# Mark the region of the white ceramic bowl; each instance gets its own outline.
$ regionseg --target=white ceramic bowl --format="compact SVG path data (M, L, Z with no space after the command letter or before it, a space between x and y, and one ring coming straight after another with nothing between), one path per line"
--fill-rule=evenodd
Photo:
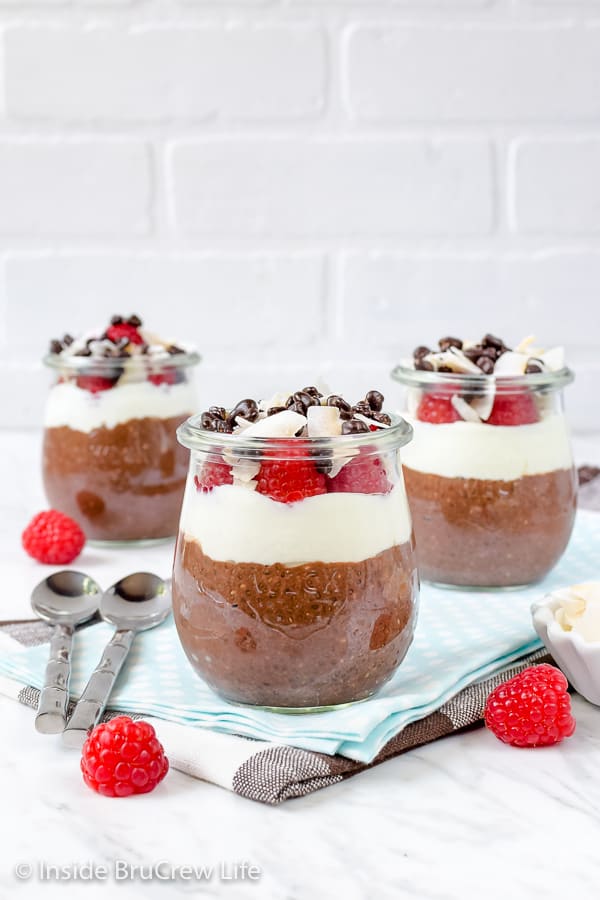
M534 628L546 647L577 692L590 702L600 707L600 641L591 641L584 639L577 631L567 631L556 621L555 614L563 603L561 592L557 591L532 604L532 615Z

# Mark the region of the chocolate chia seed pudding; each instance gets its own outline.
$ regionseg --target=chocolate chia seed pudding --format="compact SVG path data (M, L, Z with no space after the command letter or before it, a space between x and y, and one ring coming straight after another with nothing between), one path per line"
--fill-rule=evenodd
M152 418L131 419L112 428L101 427L86 433L65 426L45 429L43 448L43 474L46 493L50 504L78 521L90 539L121 541L165 538L176 534L187 470L187 453L174 439L177 428L184 419L178 416L166 419Z
M337 395L323 396L313 387L291 395L278 395L262 403L244 400L231 412L216 406L179 429L180 440L193 450L173 571L174 616L181 643L195 671L216 691L233 702L285 710L321 709L366 699L391 678L410 646L416 624L418 584L410 516L398 463L398 448L411 438L407 424L382 412L383 397L375 391L353 407Z
M574 469L563 469L539 475L533 475L510 481L443 477L416 471L404 465L404 475L415 527L420 574L428 581L470 586L515 586L540 580L560 559L569 541L576 510L576 478Z
M547 351L534 348L529 338L510 351L501 339L488 334L477 344L450 337L441 339L438 351L417 347L412 364L395 368L393 376L407 387L407 418L414 428L414 440L403 455L404 476L414 523L419 569L423 578L442 585L476 587L508 587L528 584L542 579L561 557L568 544L574 522L577 487L561 390L574 377L565 367L562 347Z
M173 584L175 619L181 642L191 664L213 689L232 701L253 705L295 708L332 706L366 698L378 690L394 673L412 641L416 615L414 596L417 577L412 544L392 547L374 557L355 563L312 563L291 567L276 563L271 566L214 561L205 555L197 542L183 537L178 545Z
M176 430L195 408L195 389L188 379L187 368L198 362L198 356L145 331L139 318L114 316L105 332L51 342L51 351L45 362L57 372L57 379L50 391L46 406L43 451L43 475L47 498L53 507L71 516L80 524L89 539L100 541L137 541L163 539L175 535L185 484L187 462L185 450L177 443Z

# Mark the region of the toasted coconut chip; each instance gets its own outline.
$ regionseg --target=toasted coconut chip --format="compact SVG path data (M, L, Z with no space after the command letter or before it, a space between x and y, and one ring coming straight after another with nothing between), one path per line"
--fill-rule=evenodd
M338 408L329 406L312 406L307 409L307 428L308 436L316 438L323 437L334 437L341 434L342 426L342 422Z
M507 351L498 358L495 364L494 371L494 376L511 376L524 374L531 355L514 351Z
M236 480L247 483L253 480L258 474L260 470L260 463L248 458L241 458L235 455L231 450L226 450L223 455L224 460L231 468L231 472L235 481Z
M565 348L560 346L548 350L541 354L538 357L545 366L552 371L557 371L565 367Z
M339 474L343 467L355 457L360 454L358 450L346 450L344 456L336 457L333 458L330 471L327 473L328 477L332 478Z
M432 364L437 371L440 366L446 366L456 373L461 374L477 374L481 375L481 369L466 357L462 351L455 347L450 347L448 350L437 353L432 353L425 356L424 360Z
M487 421L491 414L495 398L495 384L493 378L490 378L490 382L488 388L485 393L476 396L470 403L471 408L474 410L482 421Z
M525 338L514 348L514 352L524 354L530 357L534 356L536 357L544 352L542 348L535 346L535 335L530 335Z
M258 405L260 411L265 413L268 409L281 406L281 407L285 407L286 402L291 392L286 393L276 392L270 397L259 401Z
M390 425L384 423L378 422L373 419L371 419L364 415L360 413L354 413L353 417L363 422L369 426L369 427L373 426L377 428L385 429L390 427Z
M252 423L248 420L240 416L236 416L235 420L236 424L233 429L233 433L236 434L244 432L250 427Z
M253 480L247 481L237 478L234 474L233 483L234 486L243 487L249 490L256 490L257 486L257 482Z
M463 398L458 395L453 395L451 400L452 405L464 421L477 422L481 422L480 417Z
M307 423L306 417L290 409L286 409L269 417L266 417L251 424L244 432L244 436L251 437L279 437L284 438L289 437L293 437L304 429Z

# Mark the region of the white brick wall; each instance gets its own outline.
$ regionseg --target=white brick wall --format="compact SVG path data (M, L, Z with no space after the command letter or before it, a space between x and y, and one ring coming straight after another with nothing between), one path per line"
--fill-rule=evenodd
M45 378L37 362L50 336L98 322L112 313L137 311L158 329L197 342L205 358L199 374L203 400L230 402L240 395L310 381L319 373L348 393L387 385L390 366L417 342L434 340L441 332L499 331L510 341L535 330L543 341L564 341L579 378L569 394L575 427L600 431L600 20L600 0L0 0L0 396L4 424L36 425L43 402Z

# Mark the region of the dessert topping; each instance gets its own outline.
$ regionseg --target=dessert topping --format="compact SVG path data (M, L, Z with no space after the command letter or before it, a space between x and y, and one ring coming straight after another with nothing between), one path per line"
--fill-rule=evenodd
M425 371L452 372L460 374L469 374L507 376L552 371L556 371L564 367L564 348L558 347L545 351L534 346L535 337L531 336L521 341L514 350L510 349L502 339L488 333L478 342L461 340L454 337L441 338L438 342L439 351L433 351L421 344L413 352L414 369Z
M343 434L359 434L391 426L391 417L382 411L384 396L377 390L368 391L365 398L353 405L337 394L324 395L316 387L310 386L288 395L280 394L258 403L248 399L240 401L229 412L220 407L211 407L201 414L201 427L219 433L238 433L243 430L245 437L333 437ZM335 414L324 412L329 408L335 409Z
M514 746L531 748L556 744L574 733L576 724L571 712L571 706L567 680L560 670L547 663L529 668L497 687L488 698L485 710L485 721L488 728L502 741Z

